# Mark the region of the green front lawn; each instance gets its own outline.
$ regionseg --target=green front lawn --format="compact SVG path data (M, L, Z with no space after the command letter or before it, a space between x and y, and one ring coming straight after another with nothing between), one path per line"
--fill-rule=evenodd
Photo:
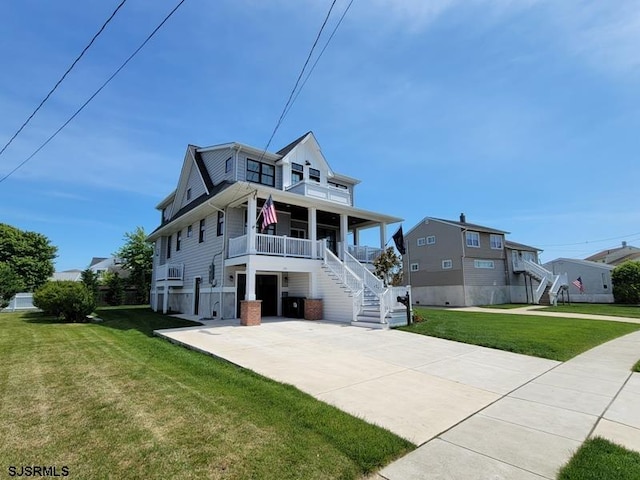
M68 466L69 478L294 478L357 478L375 470L413 449L414 445L389 432L333 408L292 387L275 382L221 360L179 347L151 335L154 329L193 325L189 322L155 314L146 308L101 309L98 313L105 321L99 324L64 324L38 314L0 314L0 467L5 473L10 466L37 465Z
M640 372L640 360L634 365L635 366L631 369L635 372Z
M586 441L571 459L567 465L562 468L558 476L558 480L635 480L640 479L640 454L626 449L601 438L596 437Z
M496 309L512 309L521 308L529 306L528 304L496 304L492 305L482 305L481 308Z
M559 305L555 307L542 307L538 310L544 311L548 311L568 313L575 313L599 315L603 315L616 316L632 318L640 318L640 306L613 304L573 304L569 305Z
M640 329L640 324L533 316L496 313L472 312L464 312L453 310L443 310L414 307L414 311L427 320L401 329L406 331L478 345L555 360L565 361L587 350L607 341Z

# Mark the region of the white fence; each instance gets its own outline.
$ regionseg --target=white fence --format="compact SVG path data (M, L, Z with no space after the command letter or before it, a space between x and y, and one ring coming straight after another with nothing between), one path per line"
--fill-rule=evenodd
M33 293L17 293L11 300L7 308L1 311L8 311L12 312L14 311L31 310L35 310L38 308L33 305Z

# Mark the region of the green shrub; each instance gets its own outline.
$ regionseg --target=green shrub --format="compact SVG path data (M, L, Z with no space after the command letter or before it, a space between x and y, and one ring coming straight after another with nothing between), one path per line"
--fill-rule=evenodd
M0 262L0 309L7 307L14 295L20 292L25 287L22 281L9 265L3 262Z
M124 299L124 284L123 279L119 276L118 272L108 272L104 275L103 279L108 289L105 298L107 303L112 306L117 306L122 304Z
M47 313L57 317L63 316L66 321L77 322L81 322L86 321L86 317L93 311L96 305L96 301L92 294L83 283L68 281L50 281L34 292L33 302L35 306Z
M616 303L635 304L640 303L640 262L636 261L628 261L619 265L613 270L611 275L613 286L613 293Z

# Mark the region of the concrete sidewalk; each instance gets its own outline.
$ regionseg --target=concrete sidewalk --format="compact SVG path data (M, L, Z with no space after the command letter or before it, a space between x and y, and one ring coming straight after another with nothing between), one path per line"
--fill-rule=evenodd
M484 307L460 307L450 308L446 310L457 310L471 312L494 313L551 317L560 318L570 318L596 320L612 321L630 323L640 323L640 318L614 316L608 315L583 314L579 313L559 312L540 310L541 305L530 305L517 308L507 309Z
M554 368L520 387L382 470L378 477L390 480L427 479L555 479L559 470L587 437L599 435L632 449L640 450L640 374L630 372L631 367L640 357L640 332L635 332L594 348Z
M559 364L558 362L394 330L372 330L343 324L282 319L263 319L262 325L254 327L240 327L237 320L210 321L204 326L157 331L157 334L173 341L222 358L280 382L291 384L321 400L387 429L419 445L431 439Z

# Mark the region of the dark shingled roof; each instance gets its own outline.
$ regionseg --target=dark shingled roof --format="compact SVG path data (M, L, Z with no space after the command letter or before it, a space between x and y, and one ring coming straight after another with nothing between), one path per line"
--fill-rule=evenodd
M200 154L194 146L194 156L197 167L201 174L207 189L210 193L214 189L214 185L211 179L205 164L204 163L201 153Z
M505 247L514 250L536 251L542 251L540 248L534 247L527 245L507 240L506 239L505 243Z
M433 217L434 220L436 220L456 225L469 230L474 230L491 233L502 234L508 233L508 232L479 225L469 223L443 219Z
M302 141L305 137L311 133L312 133L312 131L308 131L308 132L298 138L280 150L275 153L278 155L285 156Z

